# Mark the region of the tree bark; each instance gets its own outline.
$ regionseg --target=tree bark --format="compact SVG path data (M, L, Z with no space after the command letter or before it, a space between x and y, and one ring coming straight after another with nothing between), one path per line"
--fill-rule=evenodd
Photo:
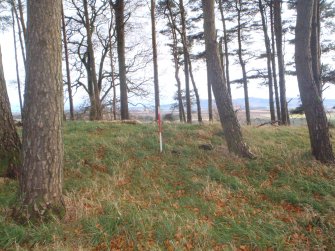
M238 25L237 29L238 35L238 52L239 62L241 66L242 72L242 77L244 92L245 104L245 108L247 125L251 125L250 110L249 100L248 87L248 81L247 77L245 61L243 60L242 49L242 39L241 14L241 1L237 2L236 3L236 8L238 16Z
M181 34L183 48L184 60L185 83L186 104L187 122L188 123L192 123L192 111L190 93L189 64L188 57L189 59L188 44L186 33L186 21L184 5L183 0L179 0L179 4L181 19L182 30L180 36Z
M232 103L223 78L223 71L221 67L218 46L216 39L215 19L214 8L214 0L202 0L202 4L204 16L204 26L206 50L207 65L209 72L209 76L213 89L220 117L221 124L223 128L229 151L243 157L252 158L255 156L250 151L243 139L241 129L233 108Z
M223 43L223 38L222 36L219 40L219 50L221 62L221 68L222 68L225 80L226 84L227 83L225 71L225 62L223 61L225 61L224 57L225 59L224 51L223 53L224 47ZM228 90L228 91L230 94L228 86L226 86Z
M3 69L1 47L0 48L0 143L0 176L5 177L13 178L17 178L19 173L19 168L21 161L21 143L15 127L14 122L11 111Z
M24 40L26 43L27 39L26 25L25 23L23 11L23 5L21 0L18 0L19 16L20 23L22 28ZM13 0L14 3L15 0Z
M152 36L152 41L153 59L154 79L154 83L155 103L155 116L156 120L158 120L159 114L160 98L159 97L159 85L158 72L157 51L156 32L156 28L155 11L156 3L155 5L155 0L151 0L151 16Z
M27 49L27 72L25 90L25 98L23 124L23 161L22 170L20 173L20 195L21 205L15 213L18 219L24 222L31 221L42 221L52 219L51 215L63 217L65 209L62 194L63 172L63 151L62 128L63 102L62 77L61 15L61 0L28 0Z
M213 104L212 91L212 87L210 75L211 74L209 70L208 63L206 63L207 73L207 82L208 98L208 110L209 122L213 122Z
M323 104L318 88L318 83L314 81L313 62L311 41L312 37L311 34L313 30L312 23L313 11L315 0L308 1L304 0L298 0L297 5L296 43L295 46L295 57L298 82L301 98L305 113L308 126L312 152L316 159L325 163L334 163L335 160L330 139L329 128L327 119Z
M15 57L16 73L17 83L19 102L20 106L20 110L21 118L23 117L23 106L21 90L21 84L19 72L19 68L17 52L16 34L15 27L15 18L14 7L12 7L12 26L14 45L14 53Z
M176 26L176 25L172 11L171 5L170 1L167 0L166 5L169 14L167 15L170 23L172 36L172 51L175 70L175 77L177 84L177 97L178 101L179 117L180 122L186 122L185 114L182 96L181 83L179 75L179 67L178 46Z
M92 32L88 11L88 5L87 0L83 0L84 8L85 22L85 26L87 34L87 45L89 57L89 65L93 87L93 95L91 95L91 105L90 120L101 120L103 116L102 113L102 107L100 97L100 92L98 84L96 69L95 62L95 58L93 45L92 38Z
M275 41L274 23L273 10L273 0L271 0L270 3L270 8L271 36L272 58L271 56L272 65L273 79L275 93L276 111L278 120L281 121L281 112L280 99L278 89L277 73L276 64L276 51L275 46L276 48Z
M185 123L186 121L184 106L183 101L182 94L181 83L179 75L179 68L178 61L178 57L177 55L174 59L175 63L175 77L177 84L177 92L178 102L179 116L180 122L181 122Z
M65 21L63 3L62 6L62 26L63 40L65 59L66 70L67 78L67 82L68 94L70 109L70 119L73 120L74 120L74 109L72 93L72 88L70 72L69 60L68 49L68 44L66 32L66 28Z
M113 19L113 10L112 5L110 5L111 19L111 21L109 31L109 54L110 58L111 74L111 82L113 91L112 110L113 118L115 121L117 117L116 114L116 91L115 76L114 78L115 72L114 62L113 60L114 56L112 39L112 35Z
M222 0L219 0L219 8L221 16L223 32L224 36L223 37L224 48L225 68L225 73L227 86L230 97L232 97L231 90L230 80L229 63L230 65L229 58L228 43L228 39L226 25L224 13L223 8L223 4Z
M320 97L322 97L322 93L321 72L321 58L320 37L320 1L314 1L313 12L312 22L311 41L312 64L313 74L314 80L316 84Z
M275 121L276 120L274 104L273 93L273 82L271 64L272 59L272 54L270 44L270 40L268 34L267 24L265 18L265 7L262 3L262 0L259 0L259 7L261 15L262 23L263 30L265 43L267 59L268 82L269 92L269 101L270 111L271 121Z
M25 68L26 66L26 55L25 51L26 37L22 38L22 33L24 34L26 33L25 30L24 20L20 17L21 15L18 14L16 8L16 1L14 0L12 2L12 4L14 12L17 22L18 32L20 44L22 57ZM23 33L22 30L20 23L23 24L22 26L24 30ZM19 6L19 9L23 10L22 9L22 5L21 4L21 9ZM22 17L23 17L23 13L22 12ZM20 0L19 2L21 2Z
M285 69L282 40L282 29L281 10L281 6L282 0L274 0L274 28L276 37L277 55L278 62L279 78L279 85L281 105L281 124L284 125L289 125L289 120L287 104L286 95L285 71Z
M121 113L121 120L125 120L129 119L128 98L128 92L126 74L125 50L125 43L124 20L124 0L116 0L112 5L115 12L116 27L117 41L117 45L118 59L119 67L120 89L120 93Z
M194 92L196 98L197 112L198 122L201 123L202 123L202 119L200 98L193 73L192 65L191 60L188 54L189 67L189 71L192 84Z

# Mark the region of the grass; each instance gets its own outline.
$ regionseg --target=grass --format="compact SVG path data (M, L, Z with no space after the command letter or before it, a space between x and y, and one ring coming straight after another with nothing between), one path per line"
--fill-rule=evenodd
M158 154L157 129L154 124L137 125L83 122L67 122L64 129L65 157L65 168L64 195L67 211L65 219L38 226L31 225L21 226L12 221L10 214L16 199L17 181L0 180L0 249L17 250L224 250L263 250L267 249L288 250L334 249L335 243L335 168L326 166L314 161L310 154L307 129L303 127L243 127L245 137L258 157L254 160L240 159L228 152L219 125L190 125L170 124L164 125L164 154ZM198 146L205 143L214 145L214 151L202 151Z

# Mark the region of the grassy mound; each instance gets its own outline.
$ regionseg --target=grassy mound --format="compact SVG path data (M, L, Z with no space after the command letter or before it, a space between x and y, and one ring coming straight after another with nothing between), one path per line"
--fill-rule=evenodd
M71 250L231 250L277 249L286 250L331 249L335 247L335 168L325 166L313 160L310 153L307 129L300 127L244 127L244 135L258 157L254 160L244 160L230 154L227 150L219 125L191 125L169 124L164 126L164 154L158 153L157 128L152 124L138 125L84 122L67 122L64 129L65 153L65 175L64 194L67 210L65 219L40 226L19 226L10 219L10 209L16 198L17 183L9 180L0 179L0 249ZM207 151L198 147L203 144L212 144L213 150Z

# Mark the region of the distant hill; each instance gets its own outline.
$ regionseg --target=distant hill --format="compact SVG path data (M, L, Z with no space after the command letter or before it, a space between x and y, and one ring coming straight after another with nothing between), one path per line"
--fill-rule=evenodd
M250 108L253 109L269 109L269 101L268 99L256 98L250 98ZM288 109L293 109L300 105L301 103L300 99L298 98L287 98L288 104ZM327 99L325 100L324 101L324 105L326 109L330 109L335 106L335 99ZM240 98L242 99L234 99L233 101L234 105L237 105L242 107L240 108L244 108L244 99Z
M249 100L251 110L269 110L269 103L268 99L258 98L253 98L252 96ZM301 104L300 99L298 98L288 98L288 102L289 100L288 106L289 110L295 108ZM245 107L244 99L243 98L239 98L237 99L233 99L233 103L235 108L237 108L244 109ZM332 109L335 105L335 99L327 99L325 100L324 101L324 105L327 110ZM20 108L18 104L15 104L11 106L13 115L17 115L16 116L20 114ZM160 109L164 112L168 112L171 111L171 104L162 104ZM207 110L208 108L208 100L201 100L201 106L202 110ZM134 107L130 106L130 110L135 111L140 111L144 110L142 106L138 107ZM153 111L154 107L155 106L149 105L147 106L150 107ZM194 105L192 110L196 110L196 105Z
M260 98L255 98L251 97L249 100L250 105L250 109L255 110L260 109L264 110L268 110L269 108L269 101L268 99ZM300 105L301 103L300 99L298 98L288 98L288 110L293 109ZM238 107L242 109L246 108L245 107L245 102L243 98L239 98L237 99L233 99L233 101L234 107ZM326 109L333 109L331 108L335 106L335 99L328 99L324 100L324 105ZM208 109L208 100L201 100L201 108L204 110ZM165 105L161 105L161 109L164 111L169 111L171 108L171 104L163 104ZM193 109L196 109L196 106L194 106Z

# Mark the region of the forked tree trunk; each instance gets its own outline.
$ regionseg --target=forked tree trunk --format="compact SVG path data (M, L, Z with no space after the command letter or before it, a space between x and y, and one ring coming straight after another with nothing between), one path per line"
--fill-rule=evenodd
M216 40L215 18L214 11L214 0L202 0L204 19L204 26L207 64L210 80L213 88L221 123L223 128L229 151L243 157L251 158L255 157L250 151L243 139L241 129L232 105L231 99L229 98L229 94L225 85L220 60L217 41Z
M262 0L259 0L259 7L261 15L263 31L264 35L265 44L267 60L268 81L269 93L269 101L270 111L271 121L275 121L276 120L274 104L273 93L273 79L271 65L272 56L270 42L270 38L269 40L267 25L265 17L266 15L265 11L265 7L262 3Z
M100 120L103 118L101 101L100 98L100 92L98 84L96 68L95 63L95 58L93 45L92 36L91 24L90 23L88 11L88 5L87 0L83 0L85 20L85 27L87 35L87 49L89 56L89 65L91 76L93 91L91 101L91 105L90 120Z
M19 172L19 168L21 161L21 143L16 130L13 119L10 106L4 74L2 60L1 46L0 48L0 143L0 176L14 178L18 177Z
M63 216L65 209L62 194L63 172L63 151L62 128L63 103L62 74L61 15L61 0L32 0L28 1L27 50L27 72L25 90L25 99L23 123L23 164L20 173L20 196L21 204L16 212L16 216L24 222L46 220L51 219L50 215Z
M312 153L315 157L318 160L325 163L334 163L335 160L330 139L329 128L327 118L317 84L314 78L311 40L313 9L313 5L316 0L307 1L305 0L298 0L297 5L296 43L295 46L295 57L297 74L300 94L306 117L309 131Z
M151 0L151 15L152 35L152 41L153 59L154 79L154 83L155 103L155 116L156 120L158 120L159 114L158 115L159 111L158 110L160 105L159 90L158 68L157 56L157 52L156 33L156 26L155 11L156 3L155 5L155 0Z

